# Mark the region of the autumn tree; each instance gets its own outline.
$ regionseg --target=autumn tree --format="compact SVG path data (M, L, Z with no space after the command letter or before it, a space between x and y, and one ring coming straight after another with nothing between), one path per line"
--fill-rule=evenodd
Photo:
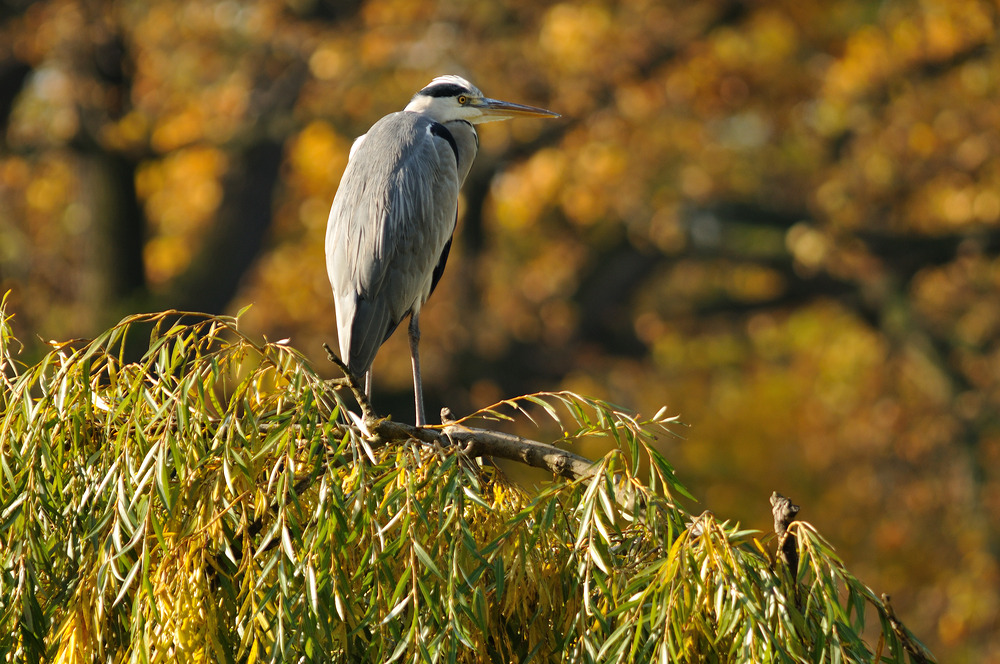
M255 343L239 332L239 319L207 317L194 325L171 325L172 315L133 316L85 345L57 344L36 366L23 366L14 355L8 314L0 307L0 515L0 647L7 661L320 661L675 661L680 662L931 661L883 601L847 571L824 538L806 522L790 523L796 508L775 498L780 554L757 534L707 513L692 515L677 500L688 494L654 443L676 421L662 411L647 419L572 393L542 393L517 398L437 427L417 428L377 416L357 386L362 415L350 414L334 383L321 379L299 353L283 344ZM512 416L547 417L557 426L559 447L480 427ZM493 462L497 458L515 459L550 470L554 479L531 493L516 488ZM123 362L124 341L140 321L155 324L147 352L138 363ZM594 463L566 449L585 437L608 438L614 449Z
M423 316L427 402L468 414L520 393L568 391L654 413L665 403L685 420L684 440L660 441L705 507L761 530L769 525L753 498L780 486L798 499L855 573L892 593L898 610L944 659L980 661L998 651L1000 480L1000 317L997 9L985 0L779 2L606 0L582 2L316 1L16 0L0 7L0 288L8 290L31 367L49 350L40 340L93 336L129 313L177 308L232 314L253 302L240 321L245 332L290 341L325 378L337 375L322 353L335 328L321 250L325 220L352 140L438 73L463 73L487 92L562 112L562 122L484 127L481 153L467 183L448 272ZM377 363L376 411L403 417L409 401L405 348L392 340ZM577 451L603 459L606 441L588 438Z

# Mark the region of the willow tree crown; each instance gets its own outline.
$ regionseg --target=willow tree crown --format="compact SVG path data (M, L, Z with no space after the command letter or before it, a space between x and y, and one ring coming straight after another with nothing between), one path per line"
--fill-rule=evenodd
M60 661L456 661L688 662L931 661L882 600L849 573L821 535L805 521L787 525L799 560L791 567L769 552L769 537L685 508L677 501L688 495L657 445L676 421L662 410L650 419L571 392L534 394L502 402L461 419L418 430L366 412L350 415L334 381L325 380L285 343L258 342L240 332L237 318L165 313L129 317L91 342L57 344L31 367L19 362L5 307L0 317L0 645L8 661L54 658ZM549 468L554 478L532 492L516 487L492 461L499 457ZM547 419L558 446L496 430L498 423ZM584 437L606 438L611 451L593 463L568 450ZM139 334L150 338L139 361L126 360L126 346Z

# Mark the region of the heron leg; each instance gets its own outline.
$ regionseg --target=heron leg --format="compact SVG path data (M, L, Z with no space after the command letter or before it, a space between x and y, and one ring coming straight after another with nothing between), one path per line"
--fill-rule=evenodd
M415 311L411 316L408 328L409 341L413 375L416 419L416 426L423 426L426 424L424 413L421 376L418 346L420 337L420 333L418 319L418 315Z
M369 401L371 400L372 388L372 371L370 368L365 374L365 394Z

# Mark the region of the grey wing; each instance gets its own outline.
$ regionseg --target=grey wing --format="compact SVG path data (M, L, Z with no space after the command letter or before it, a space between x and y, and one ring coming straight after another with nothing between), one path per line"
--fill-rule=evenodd
M396 113L379 120L353 150L332 207L328 223L326 241L327 268L336 303L338 332L342 357L357 376L368 371L379 348L406 315L419 309L428 297L433 284L435 271L455 227L459 181L455 153L448 141L431 132L434 122L413 113Z

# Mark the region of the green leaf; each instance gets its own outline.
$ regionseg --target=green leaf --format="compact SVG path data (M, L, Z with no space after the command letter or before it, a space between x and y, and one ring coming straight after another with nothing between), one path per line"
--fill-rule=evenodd
M419 559L426 569L442 580L446 580L444 576L435 564L428 553L418 540L414 539L412 542L413 549Z

